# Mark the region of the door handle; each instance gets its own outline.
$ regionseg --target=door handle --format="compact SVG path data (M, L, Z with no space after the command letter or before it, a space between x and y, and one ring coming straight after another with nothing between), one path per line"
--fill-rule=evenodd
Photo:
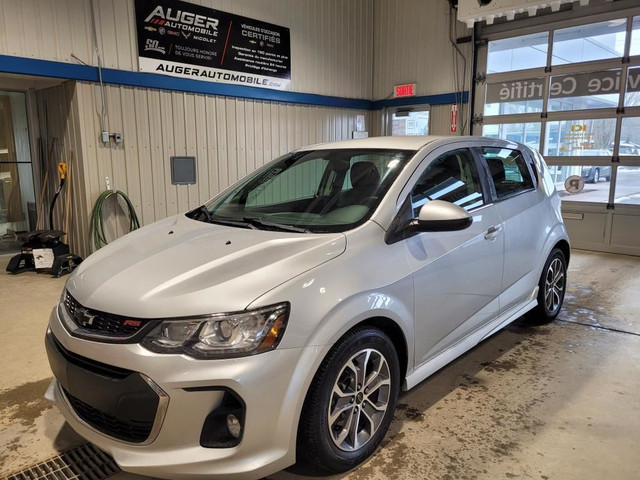
M502 228L501 224L496 226L493 226L488 229L484 237L486 240L490 240L491 241L495 240L500 233Z

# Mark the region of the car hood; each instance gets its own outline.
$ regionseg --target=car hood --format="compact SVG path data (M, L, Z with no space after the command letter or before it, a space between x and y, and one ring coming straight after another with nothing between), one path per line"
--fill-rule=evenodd
M132 232L94 253L78 266L67 282L67 290L84 306L101 311L141 318L167 318L242 310L258 297L277 286L306 271L337 257L346 250L346 237L343 233L325 234L310 234L256 230L209 224L178 215Z

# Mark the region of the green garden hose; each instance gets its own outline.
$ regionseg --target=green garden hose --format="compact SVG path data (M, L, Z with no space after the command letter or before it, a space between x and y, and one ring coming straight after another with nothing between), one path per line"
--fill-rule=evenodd
M125 202L128 208L129 218L129 227L130 231L137 230L140 226L139 221L133 205L129 198L124 192L117 190L106 190L100 194L93 208L90 219L90 247L92 252L97 250L108 243L104 230L102 215L103 206L106 199L113 195L120 196Z

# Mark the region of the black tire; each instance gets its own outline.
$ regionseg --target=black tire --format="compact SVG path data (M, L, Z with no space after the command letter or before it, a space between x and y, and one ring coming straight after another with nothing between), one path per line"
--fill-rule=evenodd
M591 183L595 184L598 183L600 178L599 169L596 168L594 172L593 177L591 181Z
M607 177L604 177L606 182L609 182L611 177L609 176L605 176Z
M562 251L558 248L554 248L545 263L539 282L538 305L527 314L524 318L531 324L542 325L550 322L557 317L561 309L566 291L567 279L567 265L565 257Z
M383 439L393 418L400 386L400 370L396 351L388 336L377 328L361 327L350 331L335 344L321 364L308 391L301 414L297 438L297 449L298 461L318 470L331 473L343 472L356 466L372 455ZM360 369L360 376L349 365L350 361L355 366L364 366L364 372ZM386 403L386 409L382 414L372 406L374 402L380 407ZM354 383L363 378L368 380L375 385L366 389L367 382ZM335 418L330 420L330 409L334 410ZM365 441L359 446L355 438ZM375 368L367 375L367 367ZM349 433L340 441L345 430ZM363 424L358 423L353 427L356 419ZM388 372L388 385L385 377Z

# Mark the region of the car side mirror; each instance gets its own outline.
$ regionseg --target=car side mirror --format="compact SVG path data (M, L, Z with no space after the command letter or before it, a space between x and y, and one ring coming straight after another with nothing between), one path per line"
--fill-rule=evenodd
M440 200L432 200L422 206L419 212L418 219L413 221L411 225L412 229L416 231L427 232L455 231L466 229L473 224L473 220L470 214L462 208L452 203Z

